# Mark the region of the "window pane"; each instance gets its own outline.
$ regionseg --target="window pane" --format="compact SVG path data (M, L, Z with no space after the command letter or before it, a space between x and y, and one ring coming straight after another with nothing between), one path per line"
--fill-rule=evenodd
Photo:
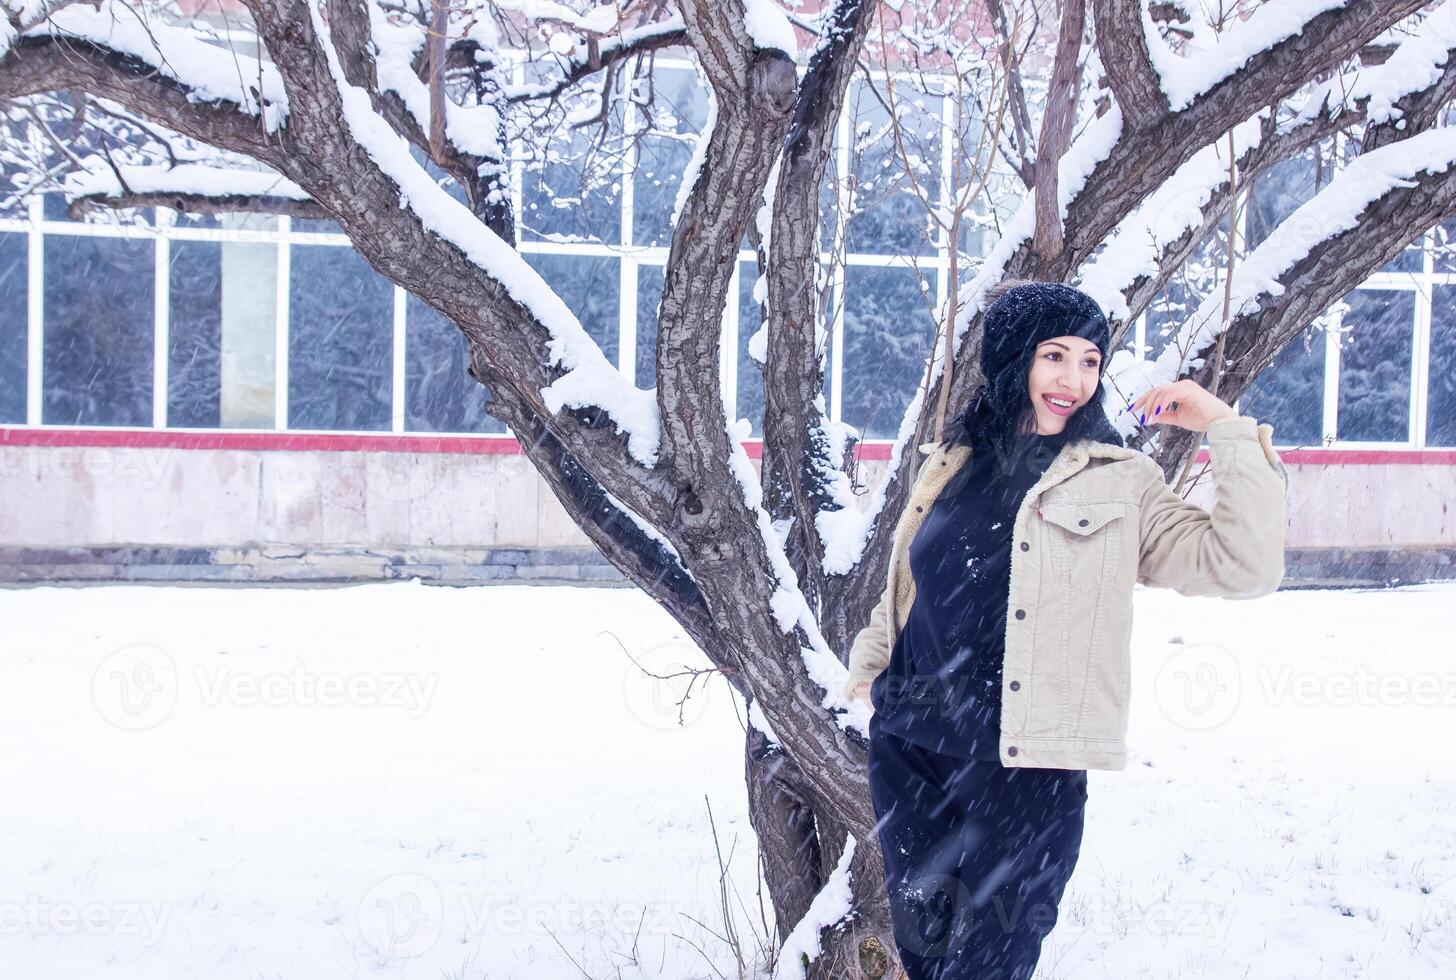
M618 333L620 314L620 286L618 258L611 256L548 255L528 252L526 259L558 294L577 317L586 331L601 347L606 358L613 364L618 364Z
M155 245L152 240L49 235L44 238L44 347L43 422L47 424L79 424L150 427L152 417Z
M217 427L221 425L222 311L222 244L214 242L177 241L172 243L169 267L170 310L169 335L168 425L179 427Z
M765 401L763 386L763 366L749 355L749 343L762 324L761 305L753 298L758 269L756 261L743 261L739 268L739 323L737 341L736 417L749 419L752 425L752 437L762 438ZM832 415L834 377L831 337L827 336L833 321L832 289L826 288L821 295L819 319L826 333L825 352L822 356L824 367L824 406L826 415Z
M639 265L638 270L636 331L635 385L640 388L650 388L656 385L655 363L657 334L657 315L664 285L664 270L662 266L650 265Z
M921 381L934 337L930 311L917 274L911 269L852 266L846 270L846 299L843 366L846 379L842 405L842 421L858 429L863 439L894 439L909 401ZM933 302L935 285L933 272L928 275L929 299Z
M22 423L26 422L28 293L27 282L27 235L0 232L0 295L5 299L0 305L0 423Z
M468 343L459 329L448 319L413 295L406 295L406 428L413 432L505 433L506 425L485 413L485 407L490 398L488 390L468 373L469 361Z
M519 219L522 241L591 241L619 245L621 237L622 175L624 159L623 92L613 92L605 136L600 119L582 127L573 127L571 118L597 110L600 93L578 93L533 122L520 175L522 207ZM525 66L528 84L556 74L552 59L536 59ZM621 86L628 73L617 73L615 85Z
M1339 375L1337 437L1343 440L1372 441L1406 441L1409 437L1409 409L1415 292L1404 290L1355 290L1344 299L1351 308L1344 314Z
M1318 173L1316 159L1311 151L1275 164L1257 175L1245 216L1245 229L1247 248L1251 250L1263 242L1300 206L1312 198L1315 193ZM1286 227L1284 234L1298 233L1298 229Z
M344 234L341 227L334 219L318 218L292 218L290 227L293 232Z
M294 246L291 251L289 326L289 428L304 429L389 430L391 421L392 284L381 276L352 248L329 246Z
M645 245L668 245L671 238L670 220L678 191L696 146L695 136L701 132L707 117L707 95L694 71L658 67L651 77L652 107L638 107L642 126L652 125L652 132L638 140L638 158L633 183L633 234L635 243ZM640 84L645 96L648 82L644 77Z
M763 367L749 355L749 342L762 323L761 307L754 297L754 289L758 274L758 266L756 262L739 262L739 321L737 342L736 401L734 412L737 418L748 418L752 425L752 437L761 438L763 434L764 391L763 386Z
M1319 445L1322 439L1323 395L1326 333L1317 325L1310 325L1286 345L1256 378L1240 399L1240 412L1272 425L1274 440L1281 445Z
M1435 227L1435 243L1433 247L1433 270L1438 273L1447 273L1456 272L1456 216L1443 221Z
M1226 262L1228 219L1225 214L1211 233L1191 251L1188 257L1146 308L1145 332L1146 358L1153 359L1159 357L1189 321L1195 317L1204 299L1218 288L1219 271Z
M279 219L276 214L250 213L194 214L173 210L175 227L217 229L239 227L245 219L247 228L262 231L278 231Z
M1178 331L1198 309L1201 299L1189 286L1189 280L1182 275L1175 275L1148 306L1146 313L1145 333L1146 359L1156 359L1175 337Z
M1426 446L1456 447L1456 286L1438 285L1433 289L1432 319L1430 349L1429 386L1427 401Z
M1423 269L1423 252L1419 243L1424 235L1416 237L1416 245L1406 247L1401 253L1381 267L1379 271L1390 273L1420 273Z
M235 241L197 242L173 241L169 274L170 295L168 425L178 427L271 428L275 425L277 286L278 251L275 245ZM222 229L261 229L276 221L267 215L227 214L220 217Z
M941 130L940 99L914 90L909 79L895 81L894 98L906 156L912 161L913 183L898 152L890 116L881 101L888 101L881 82L878 96L858 82L852 86L848 106L851 131L850 168L856 179L847 234L849 251L858 253L934 255L924 197L934 202L939 194Z

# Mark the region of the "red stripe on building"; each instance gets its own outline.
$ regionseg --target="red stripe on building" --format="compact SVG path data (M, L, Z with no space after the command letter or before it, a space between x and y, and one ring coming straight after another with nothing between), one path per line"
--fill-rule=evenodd
M435 435L423 434L123 429L119 428L0 427L0 446L197 449L202 450L448 453L465 454L518 454L522 451L514 437L505 435ZM1280 450L1280 457L1288 465L1456 465L1456 449L1395 449L1305 448ZM865 461L888 461L893 446L889 441L874 441L856 446L856 457ZM762 454L762 440L754 439L742 444L750 458L759 459ZM1197 462L1209 459L1206 446L1198 452Z

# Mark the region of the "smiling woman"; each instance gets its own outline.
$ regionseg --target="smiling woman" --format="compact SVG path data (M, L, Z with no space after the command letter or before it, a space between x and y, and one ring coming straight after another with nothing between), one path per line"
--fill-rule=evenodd
M1128 447L1104 414L1101 378L1109 341L1108 321L1086 293L1056 283L1016 283L996 291L986 314L981 369L987 381L946 442L929 450L894 536L885 596L851 650L847 695L869 698L869 781L885 863L895 940L911 978L1030 977L1079 854L1089 769L1126 767L1133 586L1139 581L1194 594L1251 597L1273 591L1283 575L1283 473L1267 431L1188 380L1154 387L1132 404L1134 409L1161 422L1209 430L1220 497L1212 515L1173 494L1153 460Z

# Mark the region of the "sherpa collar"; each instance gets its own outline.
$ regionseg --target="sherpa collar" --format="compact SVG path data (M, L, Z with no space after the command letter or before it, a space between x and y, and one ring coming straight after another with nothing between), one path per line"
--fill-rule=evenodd
M1122 460L1144 455L1141 451L1100 441L1082 440L1064 445L1033 488L1034 491L1044 490L1081 470L1091 458ZM970 456L970 446L957 443L945 451L947 471L936 476L950 477ZM920 452L934 458L939 449L939 443L933 441L919 444Z

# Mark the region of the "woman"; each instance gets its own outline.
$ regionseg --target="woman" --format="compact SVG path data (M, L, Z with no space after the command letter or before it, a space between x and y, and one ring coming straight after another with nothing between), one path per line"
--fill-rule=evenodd
M1153 460L1127 447L1101 408L1110 330L1105 316L1089 296L1061 283L1020 283L1001 287L986 312L981 366L986 385L941 444L921 446L928 453L896 530L886 593L852 647L846 695L870 700L869 781L886 868L894 937L910 980L1024 980L1031 975L1080 850L1089 768L1124 769L1130 684L1129 645L1134 583L1170 587L1186 594L1249 598L1273 592L1282 577L1285 477L1267 424L1257 424L1188 379L1153 387L1129 406L1140 424L1163 423L1208 433L1218 499L1210 513L1171 492Z

